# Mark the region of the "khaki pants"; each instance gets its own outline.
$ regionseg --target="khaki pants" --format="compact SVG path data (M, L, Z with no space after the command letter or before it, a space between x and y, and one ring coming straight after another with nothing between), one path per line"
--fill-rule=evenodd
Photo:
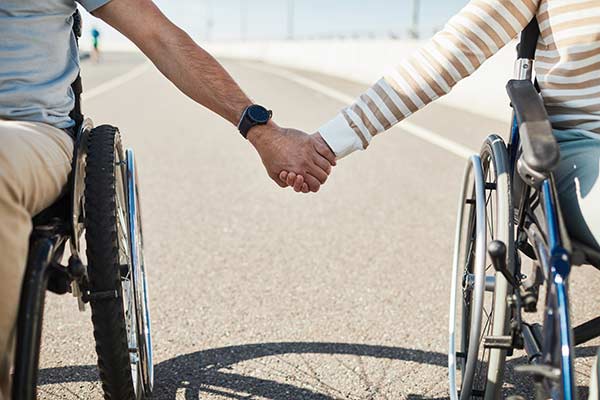
M52 204L60 195L66 185L71 166L73 147L72 139L63 131L46 124L25 122L0 120L0 399L9 399L11 354L14 343L14 333L21 286L27 258L29 239L32 227L31 218L35 215Z

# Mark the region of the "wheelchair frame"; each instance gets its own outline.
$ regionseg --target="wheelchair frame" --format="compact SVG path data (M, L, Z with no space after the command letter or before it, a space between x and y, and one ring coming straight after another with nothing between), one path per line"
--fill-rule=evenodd
M59 270L54 271L54 267L62 256L65 245L69 238L69 228L66 220L55 219L42 226L36 226L32 234L29 255L21 295L17 325L15 365L14 367L12 399L36 399L36 386L45 296L46 288L50 287L49 283L52 272L56 272L52 279L56 285L55 291L63 291L57 287L62 286L66 281Z
M484 282L485 275L475 275L476 284L482 291L492 287L495 292L500 281L508 282L510 289L507 300L509 314L504 335L483 337L483 348L500 350L510 354L516 349L524 349L531 364L514 369L533 376L538 399L576 400L575 372L573 365L575 346L600 336L600 316L575 328L571 328L568 293L568 281L572 266L588 263L600 268L600 253L571 241L564 226L552 171L559 161L559 150L542 101L532 81L532 72L539 32L539 27L535 18L522 33L516 68L516 78L507 85L514 113L508 146L497 136L490 136L487 142L502 143L501 148L494 146L497 157L508 161L509 190L514 191L510 197L517 203L515 221L509 221L515 233L514 252L507 252L507 243L492 241L487 249L480 247L486 244L485 207L482 203L489 185L482 169L482 158L476 155L471 158L466 171L458 221L455 254L455 273L458 269L462 223L466 204L477 205L477 222L483 221L475 228L479 243L476 257L485 262L486 249L497 274L493 283ZM455 329L456 291L452 291L451 306L449 367L450 371L450 393L452 399L467 399L472 397L499 398L502 384L489 379L503 375L503 371L487 371L485 392L472 392L473 363L466 362L466 380L460 389L456 387L457 360L460 356L456 350ZM522 318L523 313L537 310L538 289L541 284L547 285L543 325L527 323ZM534 261L536 281L532 286L524 287L520 256L517 250ZM468 186L472 173L475 198L469 199ZM480 343L476 344L475 359L477 363ZM488 390L488 382L493 382L494 390ZM459 284L454 276L453 289ZM481 317L474 319L481 325Z

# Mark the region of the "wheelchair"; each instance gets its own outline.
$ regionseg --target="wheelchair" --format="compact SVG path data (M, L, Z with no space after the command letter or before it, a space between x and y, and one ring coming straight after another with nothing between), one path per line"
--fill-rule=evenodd
M31 400L36 398L36 391L45 297L47 291L59 294L71 293L77 298L80 311L84 311L86 303L90 303L99 371L105 398L124 400L149 398L153 388L152 342L146 275L143 253L142 226L135 158L132 150L123 148L119 130L113 126L105 125L94 128L90 120L82 118L80 102L82 88L79 76L73 85L76 102L71 115L77 125L73 166L66 194L53 205L33 218L33 228L18 314L12 392L12 400ZM75 35L80 36L80 20L78 12L74 17ZM61 264L67 244L70 254L66 267Z
M572 400L577 398L574 365L574 347L600 336L600 317L573 328L571 324L569 311L568 278L573 265L590 264L600 269L600 253L568 237L560 208L553 172L560 159L559 148L532 73L536 47L540 31L535 18L521 34L516 65L516 78L508 83L507 89L513 110L513 121L508 144L499 136L491 135L484 141L480 154L471 157L465 171L459 202L455 238L449 326L449 372L450 398L463 400L475 398L501 399L507 358L517 350L525 350L529 363L515 367L515 372L525 374L532 378L536 399ZM524 260L533 265L530 277L523 274ZM537 313L541 288L545 290L544 304ZM592 383L591 393L597 393L597 387Z

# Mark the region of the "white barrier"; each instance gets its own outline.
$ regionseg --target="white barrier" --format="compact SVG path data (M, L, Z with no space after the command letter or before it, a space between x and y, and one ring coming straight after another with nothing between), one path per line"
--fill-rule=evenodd
M386 69L393 66L420 46L424 42L392 40L313 40L309 41L281 41L214 43L203 46L217 57L259 61L280 66L318 72L368 84L373 83L385 73ZM510 44L489 60L469 78L459 83L450 94L439 100L445 104L505 122L509 120L511 113L505 87L507 81L511 79L515 57L515 44Z

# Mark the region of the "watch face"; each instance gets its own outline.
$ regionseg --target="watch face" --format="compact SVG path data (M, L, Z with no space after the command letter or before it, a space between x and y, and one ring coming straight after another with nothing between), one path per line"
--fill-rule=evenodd
M250 119L257 123L262 124L267 123L270 117L269 111L264 108L264 107L256 105L252 105L248 110L248 115Z

